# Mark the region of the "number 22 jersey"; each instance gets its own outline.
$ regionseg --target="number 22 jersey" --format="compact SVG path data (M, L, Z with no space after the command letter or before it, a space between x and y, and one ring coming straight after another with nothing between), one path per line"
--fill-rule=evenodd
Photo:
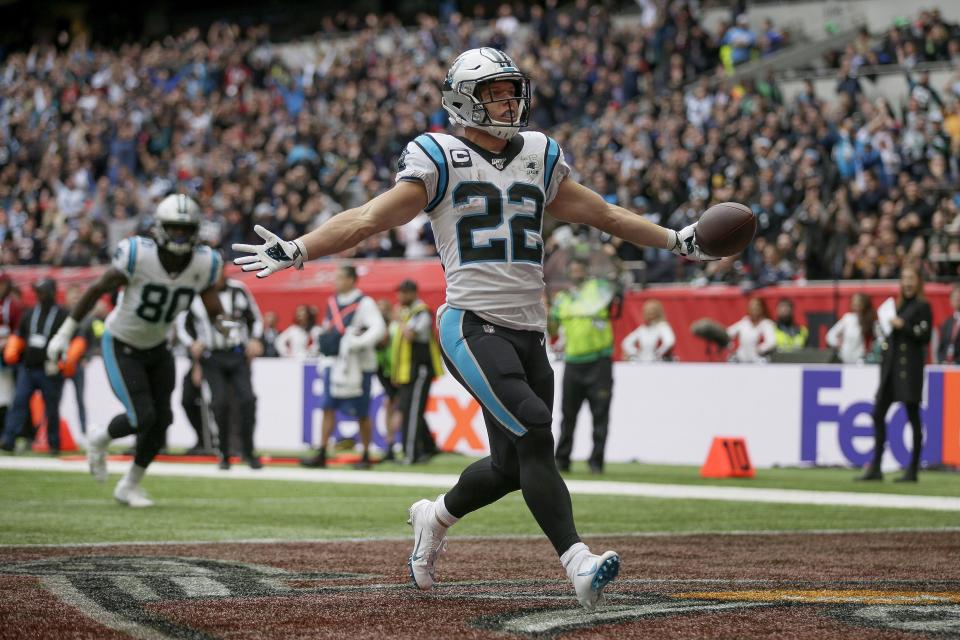
M428 203L424 210L429 215L447 281L446 302L453 307L471 311L492 323L515 329L545 331L546 313L544 302L542 216L570 170L556 141L539 132L522 132L513 137L500 153L491 153L462 137L435 133L421 135L407 145L398 162L397 181L414 180L422 182L426 188Z
M196 246L186 267L179 273L171 274L161 265L158 245L150 238L137 236L121 240L112 259L112 266L124 273L128 280L122 291L115 307L105 321L106 329L114 338L139 349L149 349L165 341L170 326L180 312L189 308L193 297L213 285L218 280L224 264L219 254L206 246Z

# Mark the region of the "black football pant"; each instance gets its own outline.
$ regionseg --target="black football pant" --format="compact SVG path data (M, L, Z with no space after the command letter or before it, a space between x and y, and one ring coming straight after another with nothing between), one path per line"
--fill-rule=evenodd
M256 397L253 392L251 368L243 350L215 350L206 358L202 360L203 375L210 388L211 394L211 409L218 427L220 453L223 457L230 457L231 415L233 408L237 411L240 434L240 451L244 458L251 458L254 452L253 437L256 420Z
M569 363L565 365L562 387L562 412L561 433L556 453L558 464L565 466L569 465L578 414L585 399L589 404L593 422L593 448L589 461L590 467L602 469L604 462L604 453L607 436L613 384L612 359L607 356L591 362L585 363Z
M877 393L875 401L875 407L873 415L875 442L872 465L879 470L887 437L886 428L886 414L893 403L894 391L892 381L882 381ZM923 443L923 431L919 403L905 403L904 406L912 429L913 443L910 466L914 470L918 469Z
M444 359L452 375L466 388L482 407L490 446L491 455L473 463L462 472L458 482L445 496L445 505L452 516L461 517L495 501L519 488L529 509L559 555L580 540L575 528L569 492L557 468L553 452L552 415L554 388L553 371L547 356L544 333L509 329L489 323L471 312L449 307L440 316L440 340Z
M397 396L398 411L402 414L402 434L404 446L405 458L410 462L414 462L423 454L433 454L437 452L437 448L431 434L425 418L426 407L433 378L432 366L428 363L419 363L413 362L411 366L411 382L399 385Z
M208 449L212 444L212 436L204 424L204 413L206 409L202 395L202 388L193 383L192 374L192 363L182 380L181 386L182 392L181 405L197 437L196 449Z
M112 389L125 408L125 412L114 417L108 428L109 435L115 439L136 433L135 465L146 468L165 445L166 431L172 421L171 397L175 387L175 362L170 350L165 342L149 349L138 349L114 338L109 332L105 332L101 340L104 363Z

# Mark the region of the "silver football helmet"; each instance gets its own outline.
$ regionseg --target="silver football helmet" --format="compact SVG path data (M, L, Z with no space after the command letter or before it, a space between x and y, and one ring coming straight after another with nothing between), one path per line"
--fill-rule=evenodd
M190 252L197 243L200 223L200 208L194 200L183 194L172 194L163 199L158 206L155 214L153 232L159 246L169 252L182 255Z
M528 123L531 97L529 77L517 68L511 58L501 51L493 48L484 47L465 51L457 58L448 72L442 88L442 105L457 125L476 128L502 139L509 140ZM481 99L481 90L485 85L499 81L511 81L515 88L513 97L485 101ZM499 102L517 103L517 107L508 111L509 121L493 119L486 106Z

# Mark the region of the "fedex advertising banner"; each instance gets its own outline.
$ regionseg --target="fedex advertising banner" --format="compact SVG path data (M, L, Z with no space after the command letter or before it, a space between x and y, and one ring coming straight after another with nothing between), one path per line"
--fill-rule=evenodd
M863 465L873 452L872 420L873 400L879 375L878 366L806 365L739 365L723 363L616 363L609 435L605 454L609 461L702 465L714 436L743 436L755 466L790 465ZM263 358L253 362L253 385L258 396L256 444L260 449L296 451L318 444L322 414L323 379L314 361ZM478 404L451 376L445 375L433 382L426 417L440 449L474 455L487 453L486 431ZM960 465L960 367L928 367L922 411L925 433L924 462ZM122 407L110 391L102 364L97 358L87 366L86 405L89 424L101 429ZM894 404L887 418L890 443L883 463L887 468L902 466L908 459L911 436L902 405ZM171 447L191 447L196 439L181 408L179 387L173 396L174 422L167 436ZM371 411L375 427L374 443L380 450L386 446L387 422L383 392L375 379ZM590 413L586 403L579 414L573 459L586 460L592 447ZM62 414L79 437L75 396L69 388L64 394ZM357 422L338 415L336 438L357 437ZM562 364L556 365L554 432L559 434ZM178 361L179 381L186 370L186 360Z

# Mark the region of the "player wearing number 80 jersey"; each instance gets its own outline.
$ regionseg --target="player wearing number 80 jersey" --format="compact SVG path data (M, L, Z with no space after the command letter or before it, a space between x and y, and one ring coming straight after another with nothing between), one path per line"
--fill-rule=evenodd
M166 342L169 329L179 313L189 308L192 299L215 283L223 266L222 258L208 246L191 246L190 260L182 271L170 273L164 268L160 260L160 248L151 237L130 237L120 242L112 260L112 267L125 275L126 281L115 307L108 316L105 323L107 330L114 338L138 349L149 349Z
M125 411L113 418L107 428L92 436L87 446L91 472L97 480L106 481L106 448L111 440L133 434L137 436L134 464L117 485L113 495L119 503L135 507L145 507L153 504L139 485L145 471L165 442L165 431L172 421L171 396L175 386L175 365L166 338L170 326L180 312L189 308L194 295L200 294L209 315L220 328L225 324L220 317L224 313L214 286L223 269L222 258L208 247L197 246L196 240L199 223L199 206L182 193L166 197L158 206L151 238L135 237L120 241L110 268L85 292L48 346L48 357L58 362L73 332L101 296L122 289L118 302L106 320L106 329L101 340L104 364L111 387Z
M614 551L594 556L576 533L569 494L555 464L552 433L553 373L545 349L546 312L544 306L542 216L545 211L561 221L591 225L635 244L666 249L694 259L707 259L696 242L696 224L679 231L665 229L607 201L570 178L558 144L542 133L518 131L527 124L531 100L529 80L506 54L494 48L467 50L455 60L441 88L442 103L454 124L464 127L462 136L425 133L408 144L399 159L396 185L369 202L339 214L299 239L283 240L258 225L255 230L266 241L261 245L234 244L234 250L251 254L234 260L246 271L258 270L258 277L344 251L376 233L405 224L424 210L430 217L447 278L447 304L439 315L440 344L449 370L482 406L492 455L469 465L451 491L434 501L420 500L409 509L415 544L409 562L411 577L418 588L426 590L434 586L437 557L446 550L446 530L460 518L517 490L554 547L582 605L593 609L600 601L604 587L618 574L620 559Z

